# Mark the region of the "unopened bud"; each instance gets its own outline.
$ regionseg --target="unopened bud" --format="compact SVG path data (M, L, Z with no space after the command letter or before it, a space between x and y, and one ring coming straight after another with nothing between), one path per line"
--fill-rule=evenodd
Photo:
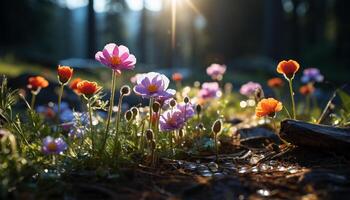
M189 97L185 97L184 99L184 103L187 103L185 104L189 103L190 100Z
M169 104L170 104L171 107L175 107L176 105L176 100L175 99L171 99Z
M198 104L196 107L196 110L198 114L200 114L202 109L201 105Z
M133 112L130 110L129 110L125 112L125 116L124 116L127 121L129 121L133 119Z
M152 129L148 129L147 131L146 129L146 136L147 140L153 140L153 133Z
M129 96L130 94L131 89L130 88L128 85L123 85L120 90L120 94L125 96Z
M264 93L262 89L261 88L257 88L254 93L255 99L256 102L260 102L260 99L261 101L264 97Z
M159 104L161 103L155 102L154 102L152 106L153 112L156 112L156 114L159 110L161 105Z
M139 112L138 108L136 107L132 107L130 110L132 111L134 119L135 118L136 118Z
M183 131L183 129L180 129L179 132L179 137L182 138L184 134Z
M201 130L205 128L204 127L203 123L199 123L197 126L197 128Z
M212 127L212 131L216 134L220 133L222 128L222 121L219 119L215 121Z

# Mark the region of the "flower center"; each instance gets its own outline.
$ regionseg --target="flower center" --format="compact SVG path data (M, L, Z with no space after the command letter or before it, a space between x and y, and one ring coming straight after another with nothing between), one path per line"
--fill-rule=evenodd
M111 64L116 65L120 65L121 63L121 59L117 56L113 56L109 58L111 59L110 60Z
M57 150L57 146L55 142L51 142L47 145L47 149L52 152L56 151Z
M147 87L147 88L150 93L152 93L157 92L158 88L158 86L154 84L152 84Z

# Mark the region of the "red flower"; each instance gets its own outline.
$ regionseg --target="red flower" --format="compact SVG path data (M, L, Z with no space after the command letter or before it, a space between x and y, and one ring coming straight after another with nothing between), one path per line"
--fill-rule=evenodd
M84 80L77 84L77 88L78 92L84 95L88 98L90 98L100 90L101 88L96 82L92 82Z
M44 77L40 76L35 76L37 77L31 77L28 79L28 83L27 87L32 90L37 90L39 89L48 87L49 83L48 82Z
M172 76L172 80L176 82L178 82L182 80L183 78L182 74L180 73L174 73Z
M287 79L293 79L295 74L299 69L300 67L299 63L293 60L287 60L289 61L284 60L280 62L279 63L277 67L277 72L284 75Z
M315 89L313 85L311 84L306 84L308 85L301 86L299 90L300 93L305 96L309 95L313 93L314 93Z
M71 67L67 66L58 66L57 72L58 74L58 76L60 83L65 84L70 80L73 75L73 69Z
M270 88L279 88L283 86L284 84L283 80L281 78L275 77L277 78L273 78L269 79L267 83Z
M73 79L70 84L69 86L75 93L79 94L78 87L77 88L78 83L82 81L82 79L80 78L75 78L77 79Z
M264 116L274 117L276 113L277 112L281 111L283 107L282 103L277 100L273 98L267 98L269 99L264 99L259 102L256 108L256 116L259 117L266 117Z

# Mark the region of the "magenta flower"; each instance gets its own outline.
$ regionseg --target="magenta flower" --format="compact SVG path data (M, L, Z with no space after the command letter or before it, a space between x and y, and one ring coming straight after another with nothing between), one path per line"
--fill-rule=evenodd
M253 82L249 82L241 86L240 91L241 94L247 96L247 97L251 97L255 95L254 94L257 89L261 89L262 88L260 84L258 83Z
M137 80L137 84L134 88L134 92L139 95L145 98L158 98L161 100L165 100L162 98L168 98L172 97L175 93L176 91L171 89L167 89L169 85L169 80L165 75L154 72L150 72L148 73L139 75Z
M178 103L176 107L176 109L180 110L183 114L182 114L185 120L186 121L194 116L195 113L194 106L190 103L185 104L184 102L182 103Z
M43 144L42 149L45 154L59 154L66 150L67 149L67 145L65 141L61 138L58 138L54 139L53 137L49 136L47 136L47 137L43 139Z
M175 110L169 110L165 112L160 116L160 121L159 119L160 125L160 130L163 131L171 131L176 130L182 128L185 122L183 113L178 109L173 109Z
M321 74L319 69L315 68L308 68L303 71L303 75L301 79L301 80L303 83L318 82L322 82L324 80L324 76Z
M120 74L122 70L133 70L136 63L136 57L132 54L129 53L129 49L126 47L122 45L118 46L117 45L113 43L108 43L110 44L105 45L104 50L100 51L95 54L95 59L104 65L108 66L109 67L116 72Z
M206 82L202 84L202 87L198 94L200 98L207 99L207 98L211 98L220 97L221 95L221 91L218 83L216 82Z
M226 65L214 64L216 63L212 64L207 68L207 71L206 69L208 75L212 77L212 79L217 80L221 80L222 78L222 77L226 71Z

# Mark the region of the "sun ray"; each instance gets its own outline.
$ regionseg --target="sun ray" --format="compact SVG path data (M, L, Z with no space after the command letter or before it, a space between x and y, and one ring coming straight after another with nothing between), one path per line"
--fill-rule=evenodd
M171 32L172 36L171 34L172 40L172 46L173 50L175 48L176 32L176 8L177 0L172 0L172 23L171 27L172 31Z
M184 0L186 3L196 14L201 15L201 13L197 7L195 6L191 0Z

